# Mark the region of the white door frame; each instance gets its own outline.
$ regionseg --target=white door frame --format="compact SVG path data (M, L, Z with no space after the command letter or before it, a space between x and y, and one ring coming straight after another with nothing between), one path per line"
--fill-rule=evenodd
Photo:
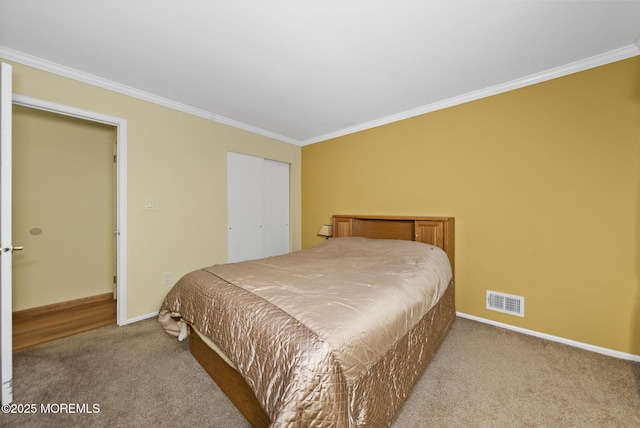
M115 126L117 134L117 151L116 155L117 181L117 221L116 239L117 245L116 265L117 285L116 290L117 304L117 325L127 325L127 119L120 118L34 98L18 94L13 94L12 100L14 104L91 121Z

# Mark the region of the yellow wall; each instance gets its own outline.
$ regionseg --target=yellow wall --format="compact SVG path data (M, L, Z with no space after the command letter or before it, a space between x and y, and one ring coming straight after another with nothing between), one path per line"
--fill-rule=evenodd
M114 200L115 182L113 156L114 151L115 127L20 106L13 107L13 241L26 249L13 255L13 311L114 292L113 280L115 261L115 213ZM42 233L31 233L33 228L39 229Z
M622 61L495 96L304 147L302 151L302 245L306 248L322 240L314 234L334 214L434 215L456 217L456 310L467 314L610 349L640 355L640 303L638 250L640 246L640 57ZM525 296L525 318L485 310L486 289Z
M227 260L226 154L229 150L291 163L291 234L292 249L300 249L300 200L301 148L296 146L208 120L30 67L5 61L13 65L13 92L20 94L126 119L128 120L128 213L128 300L127 315L129 319L147 315L158 310L165 295L170 287L163 285L163 274L170 271L176 280L188 271ZM154 199L155 211L146 211L144 206L147 199Z

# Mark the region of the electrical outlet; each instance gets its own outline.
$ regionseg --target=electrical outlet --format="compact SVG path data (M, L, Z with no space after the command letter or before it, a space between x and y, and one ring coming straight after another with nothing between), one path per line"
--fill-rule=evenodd
M163 274L163 285L173 285L173 278L172 273L168 272Z

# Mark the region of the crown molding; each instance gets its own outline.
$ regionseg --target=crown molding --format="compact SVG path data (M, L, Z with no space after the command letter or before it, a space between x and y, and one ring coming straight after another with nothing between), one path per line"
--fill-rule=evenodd
M0 58L1 58L44 71L105 89L182 112L209 120L270 138L300 146L300 141L250 125L191 106L165 98L128 86L46 60L12 49L0 45Z
M640 37L636 42L624 47L578 61L489 87L478 90L374 120L365 122L305 140L300 141L197 108L171 100L55 63L11 49L0 46L0 57L25 65L58 75L159 105L209 120L294 145L304 146L358 132L473 101L546 81L640 55Z
M303 146L335 138L384 125L443 109L532 85L582 71L640 55L640 37L636 42L627 46L565 65L540 72L500 84L478 90L392 115L366 122L306 140L300 142Z

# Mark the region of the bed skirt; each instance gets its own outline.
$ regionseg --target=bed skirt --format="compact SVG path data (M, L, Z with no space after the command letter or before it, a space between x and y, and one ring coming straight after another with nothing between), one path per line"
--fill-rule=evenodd
M370 421L375 421L376 426L390 425L407 399L417 380L421 377L446 335L456 316L455 309L455 288L452 280L444 294L435 306L425 314L422 319L381 358L349 385L350 405L353 426L361 427L372 426ZM269 416L261 406L254 393L240 373L227 363L194 332L189 337L191 353L253 427L268 427L270 423ZM402 379L394 379L387 382L388 390L369 393L378 389L370 387L389 375L389 373L402 373Z

